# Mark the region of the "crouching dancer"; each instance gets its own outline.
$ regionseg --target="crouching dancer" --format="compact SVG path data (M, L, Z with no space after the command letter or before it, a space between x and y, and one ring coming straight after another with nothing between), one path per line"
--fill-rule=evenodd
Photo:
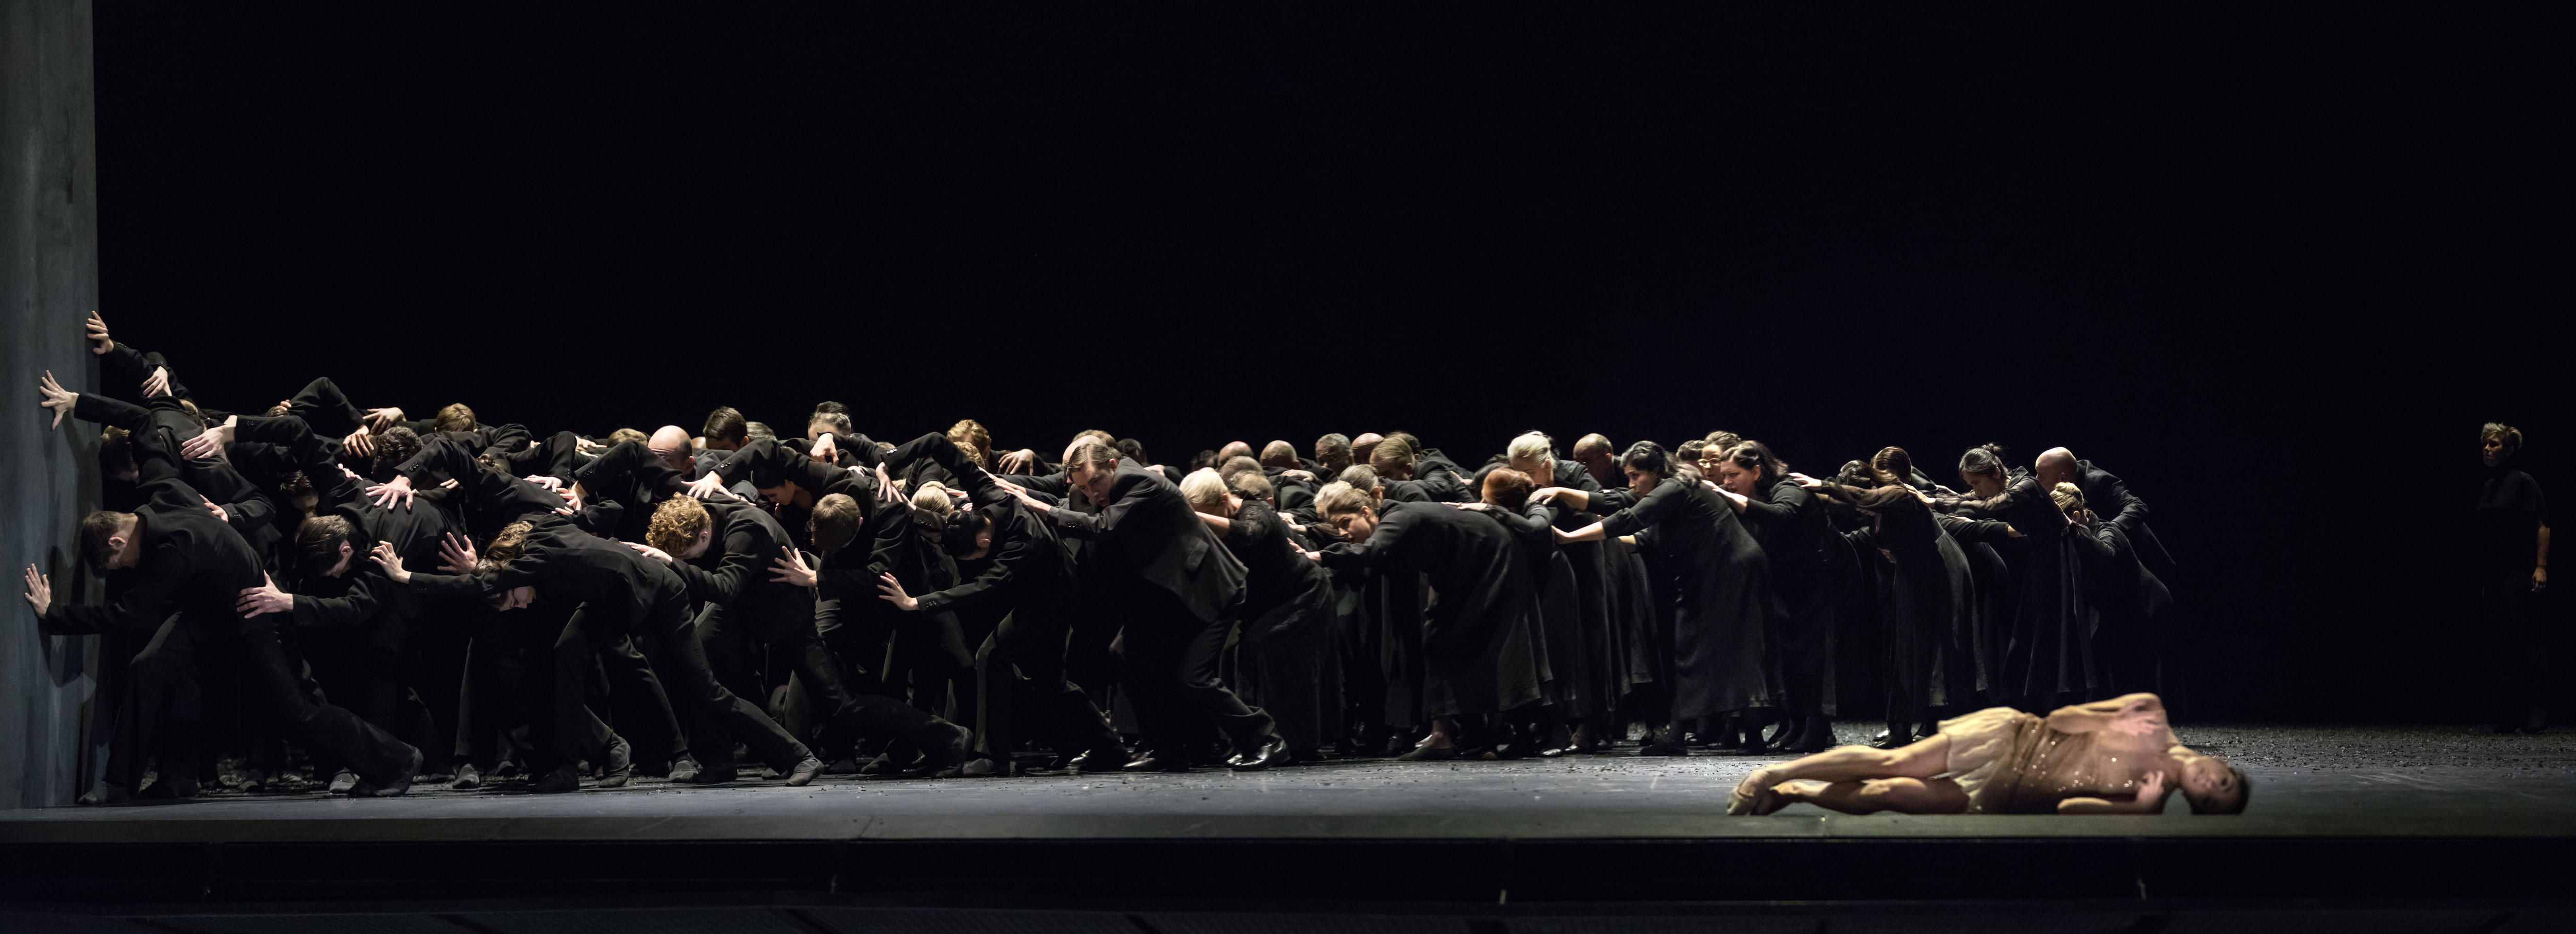
M2140 693L2058 709L2045 718L1999 706L1941 722L1935 735L1892 750L1848 745L1754 772L1730 795L1729 814L1767 814L1799 801L1860 815L1884 810L1913 814L2160 814L2171 791L2180 790L2195 814L2241 814L2251 791L2246 776L2221 759L2196 753L2175 739L2157 695Z

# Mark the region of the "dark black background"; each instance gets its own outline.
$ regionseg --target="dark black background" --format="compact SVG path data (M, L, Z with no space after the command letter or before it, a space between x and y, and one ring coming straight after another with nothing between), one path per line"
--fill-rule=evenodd
M2477 634L2454 551L2475 482L2476 425L2500 417L2531 433L2523 464L2546 482L2565 419L2566 209L2567 13L2481 9L1735 10L1681 19L1616 10L1456 11L1251 6L1228 10L703 8L668 12L117 2L96 10L104 311L120 338L170 353L201 397L253 409L328 373L366 405L472 404L485 419L590 432L698 421L724 403L792 433L817 399L850 402L864 432L895 439L975 416L1006 446L1055 450L1083 426L1141 438L1160 461L1224 443L1404 428L1472 464L1523 428L1676 441L1720 427L1762 439L1814 471L1899 443L1943 480L1960 449L1999 440L2020 460L2060 443L2128 478L2182 562L2177 639L2201 717L2477 717Z

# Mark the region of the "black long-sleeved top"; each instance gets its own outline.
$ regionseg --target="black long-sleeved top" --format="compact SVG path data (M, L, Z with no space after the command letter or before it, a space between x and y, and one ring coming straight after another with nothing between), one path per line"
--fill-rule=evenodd
M1245 567L1243 617L1250 619L1307 591L1325 576L1322 567L1303 556L1291 542L1285 521L1269 504L1245 499L1230 521L1228 532L1220 540Z
M713 525L708 549L698 559L674 560L671 568L685 585L691 599L728 607L747 600L776 599L797 587L771 578L772 562L782 558L790 540L784 529L766 511L748 503L718 500L703 503Z
M75 398L74 417L130 430L139 462L145 445L162 445L181 480L226 510L227 522L259 552L266 553L279 538L276 505L266 491L221 459L185 459L178 456L178 444L203 432L202 426L179 406L174 396L159 396L141 406L94 393L81 393Z
M643 542L656 506L669 497L685 495L686 479L659 459L643 442L625 441L611 447L575 472L575 479L589 495L615 501L624 507L614 537L628 541Z
M523 585L534 587L540 598L566 612L578 609L607 616L607 621L621 630L630 629L659 601L686 599L686 586L671 568L619 542L603 539L577 528L569 521L550 514L532 518L521 555L496 569L457 576L413 572L411 587L423 597L453 599L484 599Z
M262 584L261 559L245 538L207 509L199 492L179 479L174 457L138 446L139 492L144 500L133 512L138 517L134 534L142 556L135 565L112 573L118 594L108 605L90 606L59 602L48 608L40 623L46 634L151 633L171 614L189 609L205 614L231 614L241 591Z
M1059 581L1067 572L1064 550L1055 530L994 484L986 470L968 462L963 453L943 434L932 432L917 438L883 455L889 471L924 463L937 464L969 499L969 503L991 523L992 535L986 554L975 576L952 587L917 596L920 612L989 613Z
M2095 466L2089 460L2077 460L2080 475L2079 486L2084 495L2087 509L2117 527L2137 548L2142 558L2170 566L2172 560L2147 523L2149 506L2128 489L2121 479Z
M1095 515L1062 508L1052 510L1048 517L1064 536L1092 540L1099 545L1097 557L1143 583L1170 592L1198 618L1212 622L1233 607L1240 598L1245 570L1192 510L1175 486L1161 473L1121 459L1108 498Z

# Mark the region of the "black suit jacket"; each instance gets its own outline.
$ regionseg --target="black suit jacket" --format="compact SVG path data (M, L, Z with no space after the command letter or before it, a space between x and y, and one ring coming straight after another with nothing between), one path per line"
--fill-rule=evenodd
M1190 507L1175 485L1159 471L1122 458L1106 502L1096 514L1084 514L1058 507L1048 516L1065 535L1096 541L1100 549L1094 560L1105 560L1113 574L1133 575L1135 582L1171 593L1199 620L1213 622L1235 609L1242 594L1245 569Z

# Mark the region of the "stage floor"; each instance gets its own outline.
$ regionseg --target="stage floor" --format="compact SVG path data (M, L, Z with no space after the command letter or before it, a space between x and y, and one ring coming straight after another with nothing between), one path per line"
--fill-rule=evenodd
M2007 837L2576 837L2576 732L2499 736L2471 727L2335 727L2197 726L2180 731L2186 743L2234 760L2254 781L2255 799L2246 816L2194 818L2178 800L2158 817L1847 816L1801 805L1766 818L1728 818L1721 813L1726 791L1752 769L1786 758L1712 754L1673 759L1619 754L1505 762L1402 763L1359 759L1244 774L1209 769L1183 775L1045 775L1006 779L886 780L828 776L803 789L769 780L692 788L648 779L629 787L539 797L515 783L470 792L423 785L400 799L351 800L323 795L255 796L225 793L182 804L0 811L0 843L299 842L1132 839L1609 839ZM1843 724L1844 739L1859 741L1867 726Z

